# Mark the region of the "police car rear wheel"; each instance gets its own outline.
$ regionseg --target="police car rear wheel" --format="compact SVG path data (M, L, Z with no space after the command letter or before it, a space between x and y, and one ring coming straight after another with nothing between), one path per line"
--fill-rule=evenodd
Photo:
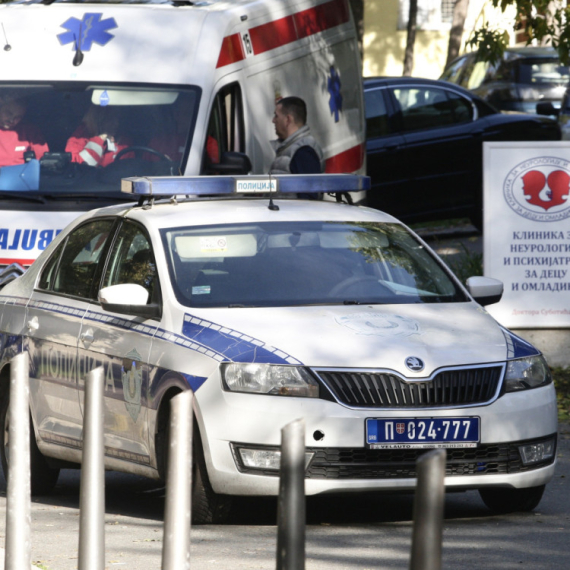
M537 507L541 499L545 489L545 485L540 486L520 489L493 488L481 489L479 491L480 496L487 507L496 513L502 514L516 512L526 512L531 511Z
M56 485L59 475L60 469L50 467L46 459L41 453L37 446L33 424L30 416L30 473L31 495L44 495L50 493ZM9 393L6 391L0 405L0 426L3 426L3 435L0 447L0 458L6 482L8 480L9 440Z

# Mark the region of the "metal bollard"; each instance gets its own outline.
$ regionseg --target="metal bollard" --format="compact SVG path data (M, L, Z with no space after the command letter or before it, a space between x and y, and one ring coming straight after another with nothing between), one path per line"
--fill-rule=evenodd
M26 351L12 358L11 364L9 406L9 436L8 451L9 457L8 468L5 555L5 570L20 570L31 567L31 490L30 467L30 431L29 408L29 356Z
M277 570L305 570L305 541L306 509L304 483L305 465L305 423L303 419L298 419L285 426L281 431L282 436L281 449L280 480L277 517L278 521L277 552Z
M85 392L83 438L83 448L80 487L79 561L78 566L79 570L104 570L105 566L104 524L105 506L104 451L104 371L103 367L98 367L87 374L85 382Z
M446 451L442 449L435 449L419 457L416 463L418 477L413 509L414 517L410 566L410 570L441 570L442 535L444 500L444 481L446 461Z
M179 394L171 399L171 408L168 463L166 489L165 518L163 536L162 570L189 570L190 564L191 499L192 479L192 468L193 392L189 390Z

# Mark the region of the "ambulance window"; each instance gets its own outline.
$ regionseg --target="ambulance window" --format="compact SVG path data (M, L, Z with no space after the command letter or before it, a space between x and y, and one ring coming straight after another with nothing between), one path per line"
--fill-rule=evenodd
M239 84L235 83L223 87L216 95L209 120L206 146L204 150L206 164L218 162L222 152L245 152L245 140L242 96Z

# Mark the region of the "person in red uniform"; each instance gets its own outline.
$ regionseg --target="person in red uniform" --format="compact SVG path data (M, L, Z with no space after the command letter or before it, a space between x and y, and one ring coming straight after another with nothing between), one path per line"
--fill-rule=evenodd
M0 105L0 167L17 165L25 162L24 152L34 152L33 158L40 159L49 149L45 139L39 129L23 120L26 112L26 103L22 100L12 99L6 101Z
M65 151L71 153L73 162L84 163L90 166L100 166L104 167L112 163L120 151L131 146L131 142L118 134L119 120L115 108L97 106L92 105L83 118L82 122L67 142ZM127 153L123 158L132 158L133 154Z

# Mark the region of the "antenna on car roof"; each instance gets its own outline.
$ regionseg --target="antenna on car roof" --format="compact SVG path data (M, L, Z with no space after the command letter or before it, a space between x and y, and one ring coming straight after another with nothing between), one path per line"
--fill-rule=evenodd
M11 50L11 46L8 41L4 26L3 22L2 24L2 28L5 39L5 42L4 51L9 51Z
M79 66L83 62L84 56L84 55L81 49L81 36L82 32L81 23L80 21L79 27L79 31L78 38L76 35L76 51L73 60L73 65L75 66Z
M270 192L269 197L269 204L268 209L272 211L279 211L280 207L274 204L272 195ZM269 177L270 185L271 187L271 182L272 178L271 176L271 172L269 172Z

